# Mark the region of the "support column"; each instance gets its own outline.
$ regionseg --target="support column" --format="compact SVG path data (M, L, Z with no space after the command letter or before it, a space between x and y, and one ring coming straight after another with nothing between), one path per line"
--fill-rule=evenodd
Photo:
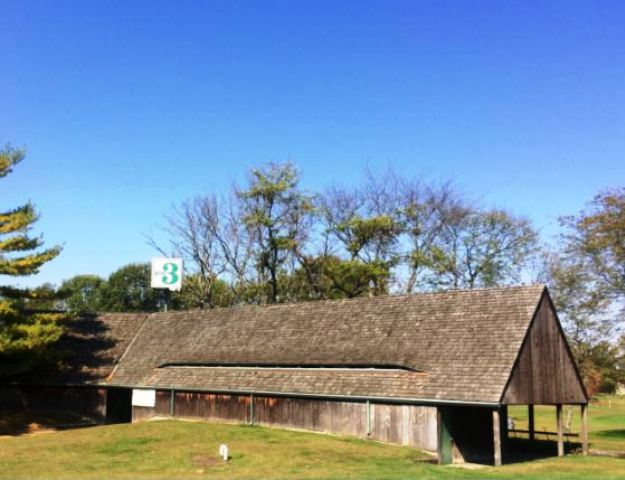
M249 408L249 425L254 425L254 395L250 393L249 401L250 399Z
M581 407L581 433L582 449L583 455L587 455L589 447L588 434L588 404L582 404Z
M563 430L562 404L557 404L556 408L557 424L557 446L558 456L563 456L564 454Z
M170 413L169 411L170 417L174 417L175 412L174 408L175 404L175 391L173 388L170 393L170 403L169 408L170 406Z
M535 437L535 431L534 410L534 406L535 405L532 404L528 405L528 421L529 439L530 441L534 441Z
M499 408L493 410L493 429L494 451L494 466L501 466L502 464L501 434L500 423L501 420Z
M451 420L449 412L442 406L437 406L437 442L438 464L451 464L453 460L452 441L449 429L449 423Z

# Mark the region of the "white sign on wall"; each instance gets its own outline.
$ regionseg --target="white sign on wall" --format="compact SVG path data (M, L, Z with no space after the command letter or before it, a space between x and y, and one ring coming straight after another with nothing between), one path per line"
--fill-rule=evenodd
M132 394L132 406L147 407L155 407L155 389L133 389Z
M182 285L183 265L182 259L176 258L154 257L156 258L152 258L151 269L151 287L153 288L168 289L174 291L179 291Z

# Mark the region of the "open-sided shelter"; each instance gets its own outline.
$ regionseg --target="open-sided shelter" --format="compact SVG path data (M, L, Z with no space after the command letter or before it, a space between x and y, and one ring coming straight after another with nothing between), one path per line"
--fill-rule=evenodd
M488 461L500 465L506 447L508 405L529 405L531 437L534 404L557 406L559 453L563 453L562 404L582 406L582 442L587 446L587 396L546 287L540 285L261 306L247 306L225 309L131 315L102 315L92 320L102 325L101 337L111 342L100 354L107 359L95 377L86 375L83 384L103 389L114 399L105 402L118 412L126 407L133 421L155 416L194 417L339 433L409 445L437 452L440 463L456 461ZM118 330L126 332L124 338L116 338Z

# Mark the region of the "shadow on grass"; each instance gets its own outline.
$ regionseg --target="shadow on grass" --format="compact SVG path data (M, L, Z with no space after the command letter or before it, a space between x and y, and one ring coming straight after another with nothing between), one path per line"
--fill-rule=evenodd
M5 412L0 412L0 435L5 436L14 436L60 430L66 430L89 427L97 425L94 419L68 412L25 412L21 413Z
M615 429L611 430L606 430L600 431L595 434L596 436L601 437L613 439L624 439L625 441L625 429Z
M536 439L532 441L524 438L509 438L504 456L504 463L519 463L533 461L557 456L557 441L549 440ZM565 453L572 453L581 450L581 444L576 442L564 442Z

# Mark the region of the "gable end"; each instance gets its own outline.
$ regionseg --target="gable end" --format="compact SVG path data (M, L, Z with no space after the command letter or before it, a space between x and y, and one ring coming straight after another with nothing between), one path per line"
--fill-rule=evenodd
M517 404L585 404L588 398L576 365L549 295L546 288L530 325L502 397L501 403L510 405Z

